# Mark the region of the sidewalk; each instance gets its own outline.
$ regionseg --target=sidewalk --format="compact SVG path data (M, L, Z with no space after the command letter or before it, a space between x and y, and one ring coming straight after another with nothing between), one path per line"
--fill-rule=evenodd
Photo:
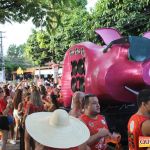
M19 143L18 143L14 145L8 143L7 146L6 150L7 149L8 150L19 150Z
M19 140L15 145L11 144L8 142L7 143L6 150L19 150L20 149L19 144Z

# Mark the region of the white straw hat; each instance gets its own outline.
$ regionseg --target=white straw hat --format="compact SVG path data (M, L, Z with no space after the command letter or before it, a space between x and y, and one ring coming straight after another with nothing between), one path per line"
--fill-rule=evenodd
M89 130L85 124L78 119L74 117L68 115L68 114L65 110L59 109L58 109L53 112L42 112L34 113L30 115L27 116L25 124L28 132L36 141L45 146L55 148L67 148L76 147L82 144L87 141L90 136L90 134Z

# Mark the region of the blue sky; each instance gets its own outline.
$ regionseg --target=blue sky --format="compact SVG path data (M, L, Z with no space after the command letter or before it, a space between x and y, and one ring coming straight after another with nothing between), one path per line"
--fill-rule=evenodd
M5 25L0 24L0 31L3 31L4 32L3 37L4 35L3 42L3 46L4 54L6 54L7 50L9 46L9 45L13 44L18 45L25 43L29 36L32 32L32 30L34 27L34 26L30 20L28 22L20 23L22 24L16 23L11 23L13 24L8 23L4 24ZM88 10L89 10L89 9L94 7L97 1L98 0L86 0L88 1L88 5L86 6Z

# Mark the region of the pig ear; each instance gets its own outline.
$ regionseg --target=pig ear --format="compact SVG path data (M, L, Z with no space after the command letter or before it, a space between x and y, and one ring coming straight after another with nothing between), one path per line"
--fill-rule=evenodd
M96 29L95 32L99 35L100 35L106 45L110 44L112 41L122 38L121 34L115 29L113 28L99 28L101 29Z
M143 37L150 39L150 31L143 33Z

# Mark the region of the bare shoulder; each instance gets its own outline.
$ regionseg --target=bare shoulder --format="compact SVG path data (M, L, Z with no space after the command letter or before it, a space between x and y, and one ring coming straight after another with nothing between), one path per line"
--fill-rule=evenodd
M150 119L145 121L144 121L142 125L142 130L141 128L143 135L148 136L150 136Z

